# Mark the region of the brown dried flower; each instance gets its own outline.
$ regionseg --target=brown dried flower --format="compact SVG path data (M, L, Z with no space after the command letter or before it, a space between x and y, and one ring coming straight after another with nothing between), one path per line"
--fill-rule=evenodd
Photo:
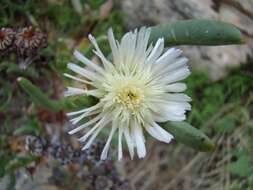
M15 45L17 49L20 54L24 54L29 55L27 54L33 53L38 49L45 47L47 44L47 38L46 34L42 33L39 29L36 29L31 26L20 29L18 32L17 32L15 41Z
M10 47L12 44L15 36L15 32L10 28L1 28L0 31L0 51L3 51Z

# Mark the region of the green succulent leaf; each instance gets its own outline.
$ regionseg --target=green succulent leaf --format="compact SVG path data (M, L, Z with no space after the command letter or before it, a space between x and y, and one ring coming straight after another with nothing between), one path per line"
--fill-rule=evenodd
M50 100L48 96L44 93L36 86L31 82L28 80L24 78L21 77L17 79L19 84L22 88L30 97L34 103L43 107L50 110L50 111L54 111L56 112L61 110L61 104L57 103L57 101Z
M69 97L58 100L52 100L35 85L30 81L27 79L20 77L19 79L18 77L18 82L21 87L30 97L34 103L44 108L54 112L58 112L62 110L74 110L81 107L81 108L88 107L94 105L97 101L98 100L91 96L82 95L84 96Z
M98 101L95 97L91 96L84 95L80 95L78 96L74 96L65 98L60 101L61 105L62 105L62 109L66 110L71 111L79 109L84 109L82 108L89 107L95 105Z
M163 24L156 26L151 27L151 31L150 42L155 42L159 38L164 37L166 44L170 46L175 45L221 45L238 44L242 44L244 41L240 30L233 25L228 23L218 21L210 20L205 20L197 19L195 20L191 20L179 21L166 24Z
M161 124L164 128L165 126L169 132L174 136L175 140L195 149L201 151L213 151L215 147L215 146L211 140L202 132L196 128L185 122L169 122Z
M15 136L16 135L33 134L38 136L42 134L43 132L43 128L38 120L34 118L34 119L29 120L23 125L25 126L22 126L16 129L14 132Z

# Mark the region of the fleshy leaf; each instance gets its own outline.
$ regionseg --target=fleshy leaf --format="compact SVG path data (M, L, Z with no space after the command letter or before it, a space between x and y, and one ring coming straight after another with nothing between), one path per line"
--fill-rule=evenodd
M166 24L163 24L151 27L151 31L150 42L155 42L159 38L164 37L166 44L170 46L177 45L221 45L238 44L242 44L244 41L241 33L239 29L233 25L228 23L218 21L210 20L206 20L196 19L198 20L193 20L179 21Z
M161 124L164 127L174 136L175 140L193 148L200 151L213 151L215 147L215 146L211 140L202 132L196 128L185 122L169 122Z
M22 88L30 97L34 103L43 107L51 111L56 112L63 110L72 110L77 108L80 107L85 108L83 107L88 107L93 105L98 101L94 98L95 97L83 95L85 96L71 97L65 98L58 100L52 100L36 86L31 82L28 80L24 78L21 77L17 79L19 84Z
M95 97L91 96L83 95L79 95L77 96L72 96L65 98L64 97L61 101L62 106L64 110L73 111L73 110L82 109L86 107L89 107L95 105L98 101Z
M50 100L48 96L44 93L36 86L33 84L28 80L24 78L20 77L19 76L18 81L19 84L26 93L29 94L30 97L34 103L43 107L50 110L50 111L54 111L56 112L61 110L61 104L57 103L56 101Z

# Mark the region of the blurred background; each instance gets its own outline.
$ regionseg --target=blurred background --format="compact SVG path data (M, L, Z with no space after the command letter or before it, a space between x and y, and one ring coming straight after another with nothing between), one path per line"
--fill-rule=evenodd
M165 190L253 190L253 185L253 46L253 0L123 0L45 0L41 1L33 0L0 0L0 183L0 190L124 190L150 190L154 189ZM66 69L66 64L71 61L76 61L72 55L73 50L77 49L95 61L97 57L93 57L87 36L90 32L97 38L105 53L110 53L106 38L106 34L109 27L113 28L116 38L120 38L125 32L140 26L150 26L184 19L211 19L229 22L239 27L245 38L245 44L241 45L210 47L204 46L181 46L185 54L190 60L192 75L185 80L188 86L187 94L192 97L192 111L188 113L187 122L206 133L216 144L216 150L211 153L198 152L175 141L168 145L155 141L151 138L147 139L148 155L142 160L135 159L131 161L126 150L125 159L119 162L114 159L115 151L112 147L110 159L102 162L98 159L106 136L102 134L88 151L80 151L80 146L75 137L66 134L71 127L64 111L46 109L34 103L17 82L19 77L25 77L31 81L53 100L58 100L63 96L64 86L71 82L62 76Z

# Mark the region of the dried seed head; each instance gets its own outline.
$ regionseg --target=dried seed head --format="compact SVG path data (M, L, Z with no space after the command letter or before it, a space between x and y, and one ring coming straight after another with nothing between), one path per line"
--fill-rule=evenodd
M8 28L1 28L0 31L0 51L4 51L5 50L12 45L15 35L15 33L12 29Z
M42 155L45 148L46 143L45 140L44 140L40 138L35 136L30 136L30 135L26 137L26 144L25 146L26 150L30 151L33 155L37 156L41 156Z
M31 26L20 29L18 32L17 31L15 42L15 46L16 46L19 53L24 54L29 54L37 50L38 49L45 47L47 44L47 38L46 34L42 33L39 29L36 29Z

